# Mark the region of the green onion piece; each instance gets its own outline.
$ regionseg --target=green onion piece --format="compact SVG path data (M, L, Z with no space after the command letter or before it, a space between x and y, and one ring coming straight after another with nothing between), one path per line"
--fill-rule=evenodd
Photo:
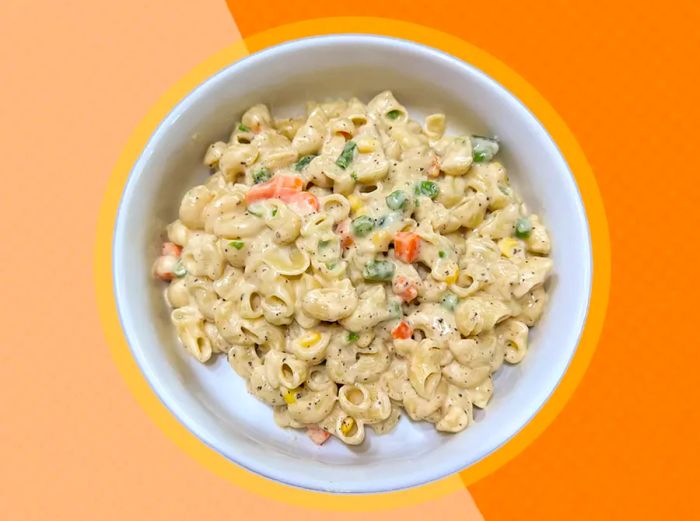
M337 266L336 262L326 262L325 265L328 270L333 270Z
M238 126L238 130L242 132L250 132L250 128L245 125L241 123Z
M530 235L532 230L532 226L528 218L519 218L515 224L515 236L521 239L527 239Z
M445 251L441 250L438 253L439 258L445 258L447 257L447 253Z
M473 161L478 163L492 160L499 150L499 145L497 140L491 138L475 135L471 136Z
M355 332L349 332L347 336L348 343L349 342L354 342L358 340L359 338L359 334Z
M371 281L387 281L392 279L395 271L395 264L389 261L370 261L364 266L362 274L364 279Z
M359 237L364 237L374 229L375 225L374 220L368 216L364 215L358 217L352 221L352 229L354 234Z
M441 300L441 305L452 312L457 306L459 298L455 294L450 292L446 292L443 296Z
M273 217L277 215L278 211L278 208L273 208L271 214Z
M343 150L336 161L336 165L345 170L352 162L354 157L354 153L357 146L354 141L349 141L345 143Z
M242 249L243 248L245 244L244 241L238 240L234 240L230 242L229 241L229 246L230 246L238 250Z
M407 197L404 191L400 190L396 190L388 195L385 200L387 205L390 209L395 210L403 209L407 201Z
M399 110L397 108L386 113L387 118L392 119L390 120L395 120L403 113Z
M253 174L253 180L255 184L257 184L268 181L272 176L272 174L268 168L263 167L259 170Z
M308 165L316 156L315 154L310 154L312 155L308 155L304 156L297 161L294 165L294 170L298 172L300 171Z
M351 178L355 181L359 180L358 179L356 172L353 171L351 174Z
M432 199L434 199L438 196L439 192L439 186L435 182L431 181L422 181L416 184L415 191L416 195L424 195Z
M326 248L331 242L331 240L319 240L318 243L318 248L321 249Z

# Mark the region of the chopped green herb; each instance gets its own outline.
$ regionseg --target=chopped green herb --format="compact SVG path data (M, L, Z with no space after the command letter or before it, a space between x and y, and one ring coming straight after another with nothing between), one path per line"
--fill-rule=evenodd
M242 132L249 132L251 131L250 128L245 125L241 123L238 126L238 130Z
M328 270L333 270L338 265L334 262L326 262L325 265Z
M236 240L229 242L229 246L230 246L238 250L242 249L243 248L245 244L244 241L239 240Z
M441 305L450 311L454 311L458 303L459 300L456 294L450 292L446 292L443 296L441 300Z
M435 182L431 181L422 181L417 183L415 187L415 195L424 195L432 199L434 199L438 196L439 192L439 186Z
M397 108L386 113L386 115L389 119L394 120L395 120L403 113L399 110Z
M316 156L315 154L310 154L312 155L308 155L304 156L297 161L294 165L294 170L298 172L300 171L308 165Z
M321 249L326 248L331 242L331 240L319 240L318 243L318 248Z
M440 250L438 253L439 258L446 258L447 256L447 252Z
M359 180L358 179L356 172L353 171L351 174L351 178L355 181Z
M515 236L521 239L527 239L530 235L532 230L532 226L528 218L519 218L515 224Z
M356 218L352 221L352 229L354 234L359 237L364 237L374 229L375 225L374 219L365 215L363 215Z
M348 343L349 342L354 342L358 340L359 338L359 334L355 332L349 332L347 336Z
M354 157L354 153L357 146L354 141L349 141L345 143L343 150L336 161L336 163L340 168L345 169L352 163Z
M272 174L268 168L263 167L253 174L253 180L255 184L257 184L268 181L272 176Z
M271 214L273 217L277 215L278 211L278 208L273 208Z
M499 150L499 145L497 140L491 138L475 135L471 136L472 152L473 161L478 163L492 160Z
M184 277L187 273L187 271L180 259L178 259L174 267L173 272L174 273L176 277L180 278Z
M407 201L407 197L405 192L401 190L396 190L388 195L385 200L387 205L390 209L395 210L403 209L405 206Z
M362 274L364 279L371 281L387 281L392 279L395 271L395 266L393 262L387 261L370 261L364 266Z

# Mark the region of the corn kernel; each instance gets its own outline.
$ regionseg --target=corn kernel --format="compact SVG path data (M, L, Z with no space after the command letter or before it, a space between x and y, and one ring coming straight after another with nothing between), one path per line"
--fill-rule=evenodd
M372 237L372 241L376 247L387 247L390 242L392 238L388 232L384 231L379 231L374 233Z
M376 138L368 137L362 137L355 140L357 145L358 152L363 153L369 153L373 152L379 148L379 143Z
M355 420L351 417L347 416L342 420L341 424L340 429L343 435L348 436L349 434L352 430L355 425Z
M284 401L289 405L296 403L297 400L296 395L299 391L298 387L297 389L292 389L287 391L283 396Z
M322 335L317 331L311 331L305 335L300 338L300 344L304 347L310 347L320 341Z
M350 204L350 206L351 210L355 212L359 210L363 205L362 201L358 196L354 194L350 194L347 198Z
M445 282L449 284L454 284L457 280L459 276L460 271L458 267L456 267L454 272L449 275L445 278Z
M510 258L510 257L514 256L517 251L522 248L521 242L514 238L510 237L507 237L502 239L498 242L498 246L503 256Z

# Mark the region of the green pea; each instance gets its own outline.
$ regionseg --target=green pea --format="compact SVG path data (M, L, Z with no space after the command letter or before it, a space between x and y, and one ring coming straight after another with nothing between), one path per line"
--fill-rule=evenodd
M459 298L455 294L450 292L446 292L443 296L441 300L441 305L452 312L457 306Z
M392 279L395 271L395 264L389 261L371 261L365 265L363 269L363 278L370 281L387 281Z
M443 251L445 250L440 250L438 253L439 258L446 258L447 256L447 252Z
M387 205L390 209L395 210L403 209L405 206L407 201L407 197L405 192L401 190L396 190L388 195L385 200Z
M363 237L370 233L374 229L375 225L374 219L368 216L364 215L356 218L352 221L352 229L354 234L359 237Z
M388 118L392 120L396 120L403 113L399 110L397 108L386 113L387 118Z
M435 182L431 181L422 181L416 184L415 191L416 195L424 195L432 199L434 199L438 196L439 192L439 186Z
M530 235L532 230L532 226L528 218L519 218L515 224L515 236L521 239L527 239Z
M499 145L497 140L491 138L475 135L471 136L472 152L473 161L478 163L492 160L499 150Z
M174 273L176 277L180 278L184 277L187 273L187 271L183 264L182 264L181 260L178 259L174 267L173 272Z
M242 132L250 132L250 128L245 125L241 123L238 126L238 130Z

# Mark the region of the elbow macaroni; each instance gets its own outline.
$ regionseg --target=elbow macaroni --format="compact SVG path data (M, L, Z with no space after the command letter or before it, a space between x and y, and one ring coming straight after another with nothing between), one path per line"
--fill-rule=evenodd
M527 353L529 328L539 320L547 299L545 283L552 268L549 233L537 215L531 215L511 185L504 166L492 159L499 146L489 138L447 135L445 114L430 114L420 126L388 90L365 104L356 99L307 104L306 118L274 119L265 105L256 105L243 114L228 142L218 141L207 148L203 161L213 171L209 180L184 194L177 219L166 228L170 245L154 266L154 273L170 282L165 294L177 335L188 352L203 363L218 353L226 353L231 367L246 380L249 392L274 408L274 418L281 427L322 429L348 444L362 444L368 426L379 435L390 431L399 421L402 407L411 419L432 422L439 431L457 433L473 423L473 407L485 408L494 390L492 376L504 363L518 364Z

